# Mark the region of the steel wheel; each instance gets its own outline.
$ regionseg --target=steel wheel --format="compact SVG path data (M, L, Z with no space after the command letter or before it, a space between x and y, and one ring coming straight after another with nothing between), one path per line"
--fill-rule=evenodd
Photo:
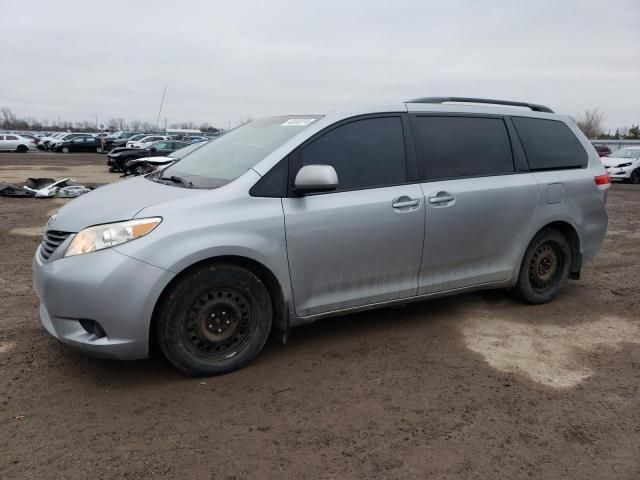
M537 248L532 257L529 266L529 281L535 290L542 291L553 285L556 281L560 272L560 266L563 254L559 246L553 242L549 241L542 244Z
M229 358L244 347L251 337L255 329L255 317L252 313L249 302L242 293L230 288L216 288L203 292L193 304L182 324L181 333L183 343L192 354L209 361L214 361Z

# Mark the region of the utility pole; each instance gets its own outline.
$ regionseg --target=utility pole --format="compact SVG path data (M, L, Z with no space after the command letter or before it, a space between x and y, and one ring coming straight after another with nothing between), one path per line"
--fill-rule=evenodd
M165 84L165 86L162 97L158 114L155 127L155 131L157 132L158 128L158 124L162 110L163 105L168 84Z

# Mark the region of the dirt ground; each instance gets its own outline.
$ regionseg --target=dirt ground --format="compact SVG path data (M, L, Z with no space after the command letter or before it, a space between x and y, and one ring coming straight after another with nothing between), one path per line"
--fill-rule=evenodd
M0 478L179 478L200 479L289 478L358 479L387 478L410 479L441 478L640 479L640 187L616 184L609 193L610 224L604 247L594 263L585 267L581 281L570 281L553 304L529 307L513 300L504 292L483 292L326 320L293 331L287 346L271 341L252 365L231 375L203 380L184 377L161 358L129 363L96 359L62 346L39 326L37 300L31 288L31 258L40 240L38 232L52 210L59 207L63 200L0 199ZM0 180L15 181L31 176L70 176L82 181L99 182L118 178L106 172L104 155L5 154L0 156Z

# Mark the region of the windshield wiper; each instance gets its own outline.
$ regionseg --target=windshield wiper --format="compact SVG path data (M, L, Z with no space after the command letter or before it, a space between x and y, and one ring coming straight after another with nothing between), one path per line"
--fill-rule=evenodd
M181 185L185 188L193 188L193 183L181 177L173 175L169 177L165 177L160 174L163 172L159 172L159 174L156 178L160 181L168 181L172 183L180 184Z

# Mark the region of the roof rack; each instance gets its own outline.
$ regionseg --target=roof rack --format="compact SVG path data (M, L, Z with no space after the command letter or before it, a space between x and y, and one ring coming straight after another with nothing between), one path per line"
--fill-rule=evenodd
M423 97L406 101L403 103L422 103L441 104L447 102L491 104L524 107L529 108L533 111L541 112L554 113L549 107L542 105L511 101L490 99L463 97Z

